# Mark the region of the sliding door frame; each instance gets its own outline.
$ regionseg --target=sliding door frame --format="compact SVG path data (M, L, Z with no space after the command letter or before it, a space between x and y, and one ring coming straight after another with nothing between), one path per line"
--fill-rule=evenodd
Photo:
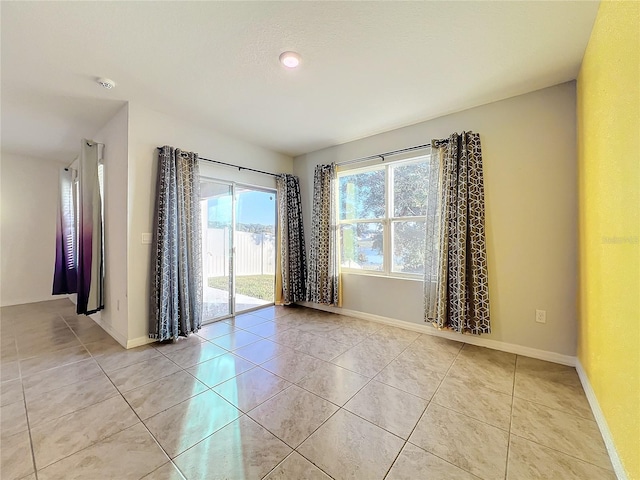
M203 320L203 325L213 323L227 319L232 318L237 315L236 306L236 240L235 236L236 226L236 187L246 188L252 190L273 194L275 199L275 203L276 209L274 213L275 220L274 224L277 237L278 226L277 201L278 203L277 190L273 188L245 183L226 180L208 176L201 176L199 181L204 182L209 181L231 187L231 244L229 253L230 259L229 269L230 273L229 278L229 298L230 314ZM267 307L275 305L275 275L274 278L274 300L273 302L242 310L241 314L252 312Z

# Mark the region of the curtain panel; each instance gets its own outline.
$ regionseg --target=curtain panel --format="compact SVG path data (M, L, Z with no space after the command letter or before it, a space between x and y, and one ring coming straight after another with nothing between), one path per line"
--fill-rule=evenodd
M285 305L305 300L305 283L307 275L305 245L299 182L298 177L287 174L282 174L276 178L278 202L278 233L279 243L276 277L276 303Z
M104 309L104 254L102 204L98 169L99 159L99 144L83 138L78 170L79 182L78 260L77 293L77 313L87 315Z
M472 132L464 132L460 135L454 133L448 139L432 141L427 214L424 291L425 303L425 320L433 323L436 327L474 334L491 333L485 231L484 187L480 135Z
M74 171L69 168L60 169L59 176L59 194L56 223L56 249L52 295L77 293L77 255L76 204L74 182Z
M56 256L54 270L53 295L77 293L76 313L88 315L104 309L104 242L103 201L99 175L100 145L90 140L82 139L77 172L69 168L60 171L59 196L56 235Z
M314 303L340 306L340 285L338 253L337 225L335 211L335 202L337 175L335 163L330 165L319 165L315 167L312 215L312 225L307 284L306 300Z
M160 341L174 339L199 330L202 322L202 305L203 289L202 266L202 231L200 213L200 180L198 155L165 145L159 152L156 197L156 209L152 255L152 297L151 302L149 336Z

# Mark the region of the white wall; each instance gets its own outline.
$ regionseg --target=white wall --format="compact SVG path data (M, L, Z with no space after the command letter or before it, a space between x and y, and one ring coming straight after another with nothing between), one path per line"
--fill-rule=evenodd
M303 212L308 243L314 167L318 164L337 162L429 142L432 138L443 138L454 132L470 130L481 134L485 180L487 253L489 265L492 333L484 338L572 356L576 354L577 210L576 116L575 81L556 86L297 157L294 161L294 173L300 177L303 200ZM422 282L343 273L343 308L423 325ZM534 323L535 309L547 310L547 324Z
M230 137L221 133L194 125L134 103L129 103L128 230L128 276L127 280L129 325L128 336L130 346L143 342L147 336L150 295L151 245L141 244L141 234L152 232L155 201L157 158L156 146L169 145L198 153L204 157L276 173L291 173L293 168L291 158ZM210 164L202 164L200 175L274 188L275 184L272 177Z
M59 177L59 170L66 164L22 156L3 153L1 167L1 194L0 273L0 305L4 306L43 301L62 297L51 295L55 257L55 243Z
M105 144L103 151L105 204L104 221L105 243L105 309L92 316L112 335L125 346L128 338L127 275L127 215L128 133L129 120L128 115L128 105L124 105L97 133L92 136L93 140Z

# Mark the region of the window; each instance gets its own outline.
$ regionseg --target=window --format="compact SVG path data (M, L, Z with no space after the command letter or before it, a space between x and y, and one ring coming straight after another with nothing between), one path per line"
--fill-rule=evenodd
M67 220L69 227L66 239L66 262L68 270L77 269L78 265L78 245L81 219L80 214L80 204L82 200L80 196L80 181L77 169L72 169L70 184L62 186L62 202L63 214ZM100 200L101 218L103 223L102 234L102 248L104 248L104 209L105 205L104 186L104 167L103 160L100 155L97 172Z
M341 265L345 271L364 271L385 275L418 277L424 273L424 257L425 224L428 172L427 158L423 156L406 161L338 172L338 214L340 230Z

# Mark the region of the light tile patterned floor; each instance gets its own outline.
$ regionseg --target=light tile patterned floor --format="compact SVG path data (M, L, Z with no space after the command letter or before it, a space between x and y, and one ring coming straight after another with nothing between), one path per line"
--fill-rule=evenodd
M75 316L70 302L62 300L1 309L1 479L37 479L271 479L515 479L615 479L611 465L575 369L352 318L301 308L270 307L221 323L205 326L198 334L176 342L124 350L88 318Z

